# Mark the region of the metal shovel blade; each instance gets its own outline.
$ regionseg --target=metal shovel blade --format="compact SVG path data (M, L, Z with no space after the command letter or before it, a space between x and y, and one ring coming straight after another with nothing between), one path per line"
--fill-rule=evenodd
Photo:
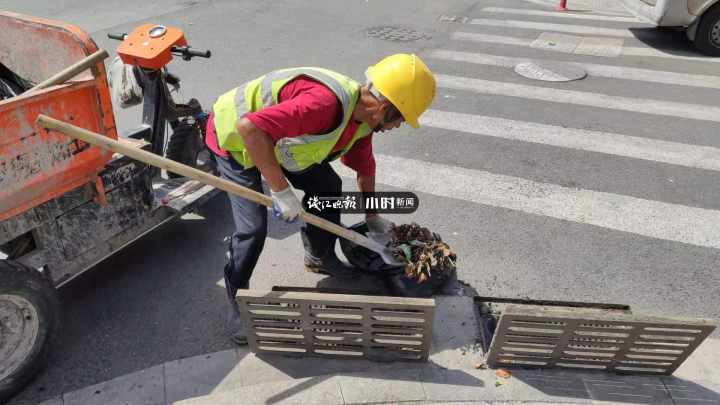
M391 237L389 233L383 233L367 232L366 235L373 246L368 248L379 254L385 263L392 266L404 266L407 264L404 260L400 260L396 258L391 248L387 247L391 241Z

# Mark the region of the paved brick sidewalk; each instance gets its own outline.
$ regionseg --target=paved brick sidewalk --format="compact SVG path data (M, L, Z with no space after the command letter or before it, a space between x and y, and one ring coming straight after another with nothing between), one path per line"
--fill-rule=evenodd
M173 361L62 395L41 405L171 404L176 403L191 405L208 404L337 404L396 403L410 401L414 403L607 403L684 404L720 404L720 340L708 339L672 377L638 376L621 376L599 372L581 372L566 370L513 370L512 377L506 380L498 379L493 370L475 369L474 365L480 360L481 353L476 343L477 325L471 321L474 317L472 299L465 297L439 297L438 314L431 357L427 363L378 363L362 360L344 360L274 356L255 356L246 349L230 350Z

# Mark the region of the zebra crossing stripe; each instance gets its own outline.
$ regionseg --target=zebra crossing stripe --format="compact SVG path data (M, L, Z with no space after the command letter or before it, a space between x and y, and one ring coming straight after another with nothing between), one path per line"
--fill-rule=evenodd
M641 19L634 17L628 17L592 14L572 12L564 12L537 10L525 9L519 9L499 7L485 7L480 11L490 13L498 13L515 15L534 16L557 18L577 19L586 20L634 23L642 23Z
M502 35L497 35L483 34L464 32L453 32L451 35L451 39L469 41L481 43L495 43L503 45L520 46L530 46L533 40L531 39L514 37Z
M643 57L654 57L674 59L696 62L703 62L720 63L720 58L716 58L701 56L697 53L679 50L672 54L663 52L660 50L652 48L623 46L620 54L624 56ZM464 32L455 32L451 34L451 39L464 41L514 46L531 46L533 39L497 35L483 34ZM564 52L559 49L556 49L557 52ZM543 48L543 50L551 50L548 48Z
M590 76L639 81L696 87L720 89L720 76L698 75L655 70L597 64L568 62L573 63L584 68ZM429 57L445 60L511 68L520 63L550 61L546 59L517 58L478 53L472 53L443 50L434 50L429 53Z
M561 32L588 35L593 35L617 37L630 38L636 38L628 29L617 29L578 25L551 23L546 23L527 21L491 19L478 18L470 21L469 24L477 25L501 27L506 28L514 28L546 31Z
M707 56L703 56L696 52L680 50L673 50L674 53L666 53L659 49L644 47L623 47L621 54L625 56L650 57L655 57L676 59L699 62L711 62L720 63L720 58L715 58Z
M555 10L558 5L558 0L522 0L525 2L530 3L544 7L549 8L547 9ZM622 12L618 10L610 10L604 9L600 15L621 16L629 16L628 12ZM568 5L572 7L572 10L568 10L571 12L584 12L591 11L596 12L596 10L578 9L574 8L575 7L572 2Z
M523 1L534 4L539 5L544 7L553 8L557 5L556 4L552 4L552 0L523 0Z
M376 155L377 169L377 182L393 187L490 206L514 210L530 214L539 215L665 240L712 248L720 248L720 211L673 204L610 193L566 187L482 171L385 155ZM355 178L354 171L336 163L335 167L343 177Z
M515 97L550 102L570 104L608 109L675 117L681 118L720 122L720 107L649 99L614 96L598 93L586 92L547 87L532 86L513 83L492 81L440 74L436 74L437 86L443 88L469 91L484 94Z
M571 128L505 119L501 118L435 110L428 110L421 118L421 125L471 134L501 138L613 155L707 170L720 171L720 149L707 146L692 145L605 132Z

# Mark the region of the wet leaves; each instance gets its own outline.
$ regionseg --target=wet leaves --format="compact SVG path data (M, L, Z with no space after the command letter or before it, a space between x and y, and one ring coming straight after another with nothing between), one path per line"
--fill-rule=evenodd
M475 369L479 369L483 370L488 368L487 364L483 362L479 362L475 364Z
M508 379L511 377L512 373L509 371L505 369L497 369L495 373L497 377L504 379Z
M405 273L408 278L415 279L419 283L423 283L433 277L433 273L437 272L442 273L449 272L455 269L457 257L447 244L443 242L439 235L415 223L394 226L391 230L391 238L390 247L396 248L396 258L407 262Z
M504 385L508 383L511 376L511 372L505 369L497 369L495 373L498 378L497 378L495 382L495 386L498 387Z
M410 245L406 244L401 245L397 247L402 251L405 256L406 261L408 261L408 262L412 260L412 249Z

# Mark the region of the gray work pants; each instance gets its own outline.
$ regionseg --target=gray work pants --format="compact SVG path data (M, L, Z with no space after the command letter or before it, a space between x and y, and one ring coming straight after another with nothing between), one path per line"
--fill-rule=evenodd
M238 196L228 194L233 214L236 229L231 239L229 249L230 257L225 269L225 274L233 287L246 289L264 245L267 234L267 208ZM285 175L294 188L304 191L303 207L307 207L306 200L310 195L318 193L329 195L340 195L342 188L342 180L327 162L315 166L301 173L292 173L285 171ZM261 175L256 167L245 169L232 158L226 158L215 156L221 177L262 193ZM314 257L323 257L334 250L336 236L312 225L305 225L302 230L309 245L307 248ZM340 225L340 210L324 209L317 215L330 221Z

